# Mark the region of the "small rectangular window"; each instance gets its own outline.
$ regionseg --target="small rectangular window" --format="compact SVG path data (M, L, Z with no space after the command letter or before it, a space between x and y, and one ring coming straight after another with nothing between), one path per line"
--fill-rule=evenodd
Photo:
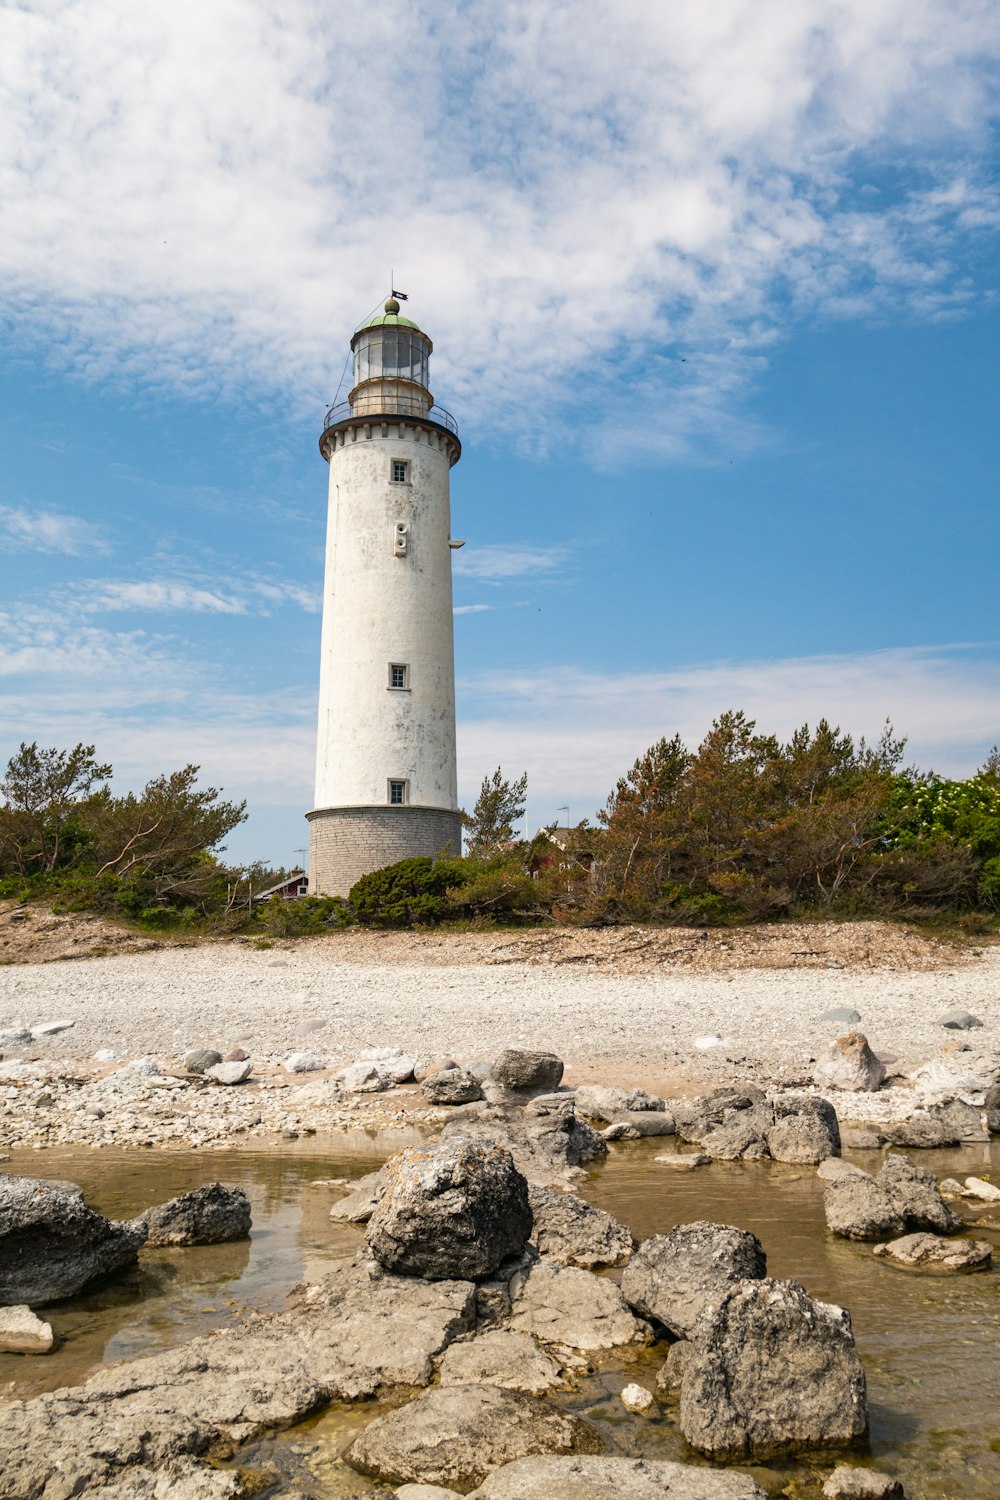
M391 466L391 478L393 483L406 483L408 479L408 463L405 461L393 460Z
M393 690L405 690L409 688L409 669L407 664L393 663L389 665L389 688Z
M393 806L401 806L406 805L408 799L407 794L407 782L404 780L390 780L388 784L389 794L389 803Z

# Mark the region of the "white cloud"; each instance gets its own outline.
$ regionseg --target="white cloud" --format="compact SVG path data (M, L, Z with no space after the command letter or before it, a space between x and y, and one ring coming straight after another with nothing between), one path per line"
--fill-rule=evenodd
M50 511L0 505L0 540L10 548L21 548L73 556L97 553L109 553L111 549L100 528L77 517Z
M142 612L185 611L240 615L248 613L245 601L232 595L178 581L143 581L135 582L110 580L91 585L87 592L86 608L95 612L116 611Z
M724 0L651 6L638 0L579 0L571 6L513 0L405 7L394 0L338 9L336 28L320 24L309 0L178 0L166 9L109 0L53 0L1 12L0 79L6 102L0 148L0 194L6 209L0 260L7 314L47 340L52 355L90 378L163 380L183 390L286 391L304 406L336 385L348 333L382 291L392 263L437 342L435 387L470 419L512 425L545 443L569 400L591 414L585 432L600 457L625 422L649 445L650 413L668 414L656 451L702 449L719 435L753 441L733 415L776 331L817 311L850 318L902 307L924 317L950 316L972 296L953 251L959 236L995 230L1000 206L983 179L998 33L992 8L978 0Z
M467 552L464 548L455 558L454 571L456 575L491 581L544 576L564 567L570 554L565 547L505 546L501 544L476 547Z
M476 614L493 610L496 606L484 603L474 603L454 606L453 611L454 615Z

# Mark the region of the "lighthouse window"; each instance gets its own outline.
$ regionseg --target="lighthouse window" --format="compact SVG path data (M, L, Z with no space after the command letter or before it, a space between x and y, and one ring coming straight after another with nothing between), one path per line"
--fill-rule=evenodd
M393 460L391 467L391 478L393 483L406 483L408 480L408 463L405 461Z
M389 794L389 803L393 806L402 806L407 804L407 789L408 783L404 780L390 780L388 784Z
M389 688L396 690L405 690L409 688L409 669L407 664L393 663L389 667Z

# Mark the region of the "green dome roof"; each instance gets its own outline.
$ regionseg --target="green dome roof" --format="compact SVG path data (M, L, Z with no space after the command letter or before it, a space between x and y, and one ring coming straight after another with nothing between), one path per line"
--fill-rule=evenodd
M422 332L416 323L409 319L400 315L399 310L399 304L393 297L386 301L384 311L374 316L359 327L358 332L368 328L385 326L407 328L418 332Z

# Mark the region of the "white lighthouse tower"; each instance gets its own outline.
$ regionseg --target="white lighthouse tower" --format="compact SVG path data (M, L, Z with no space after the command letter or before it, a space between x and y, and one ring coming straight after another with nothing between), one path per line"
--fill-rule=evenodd
M427 383L431 339L401 313L393 296L379 313L353 336L354 382L347 401L328 410L319 447L329 465L329 509L322 636L315 805L310 814L310 892L345 895L361 875L406 857L460 851L460 817L457 804L449 475L462 450L452 416L435 405Z

